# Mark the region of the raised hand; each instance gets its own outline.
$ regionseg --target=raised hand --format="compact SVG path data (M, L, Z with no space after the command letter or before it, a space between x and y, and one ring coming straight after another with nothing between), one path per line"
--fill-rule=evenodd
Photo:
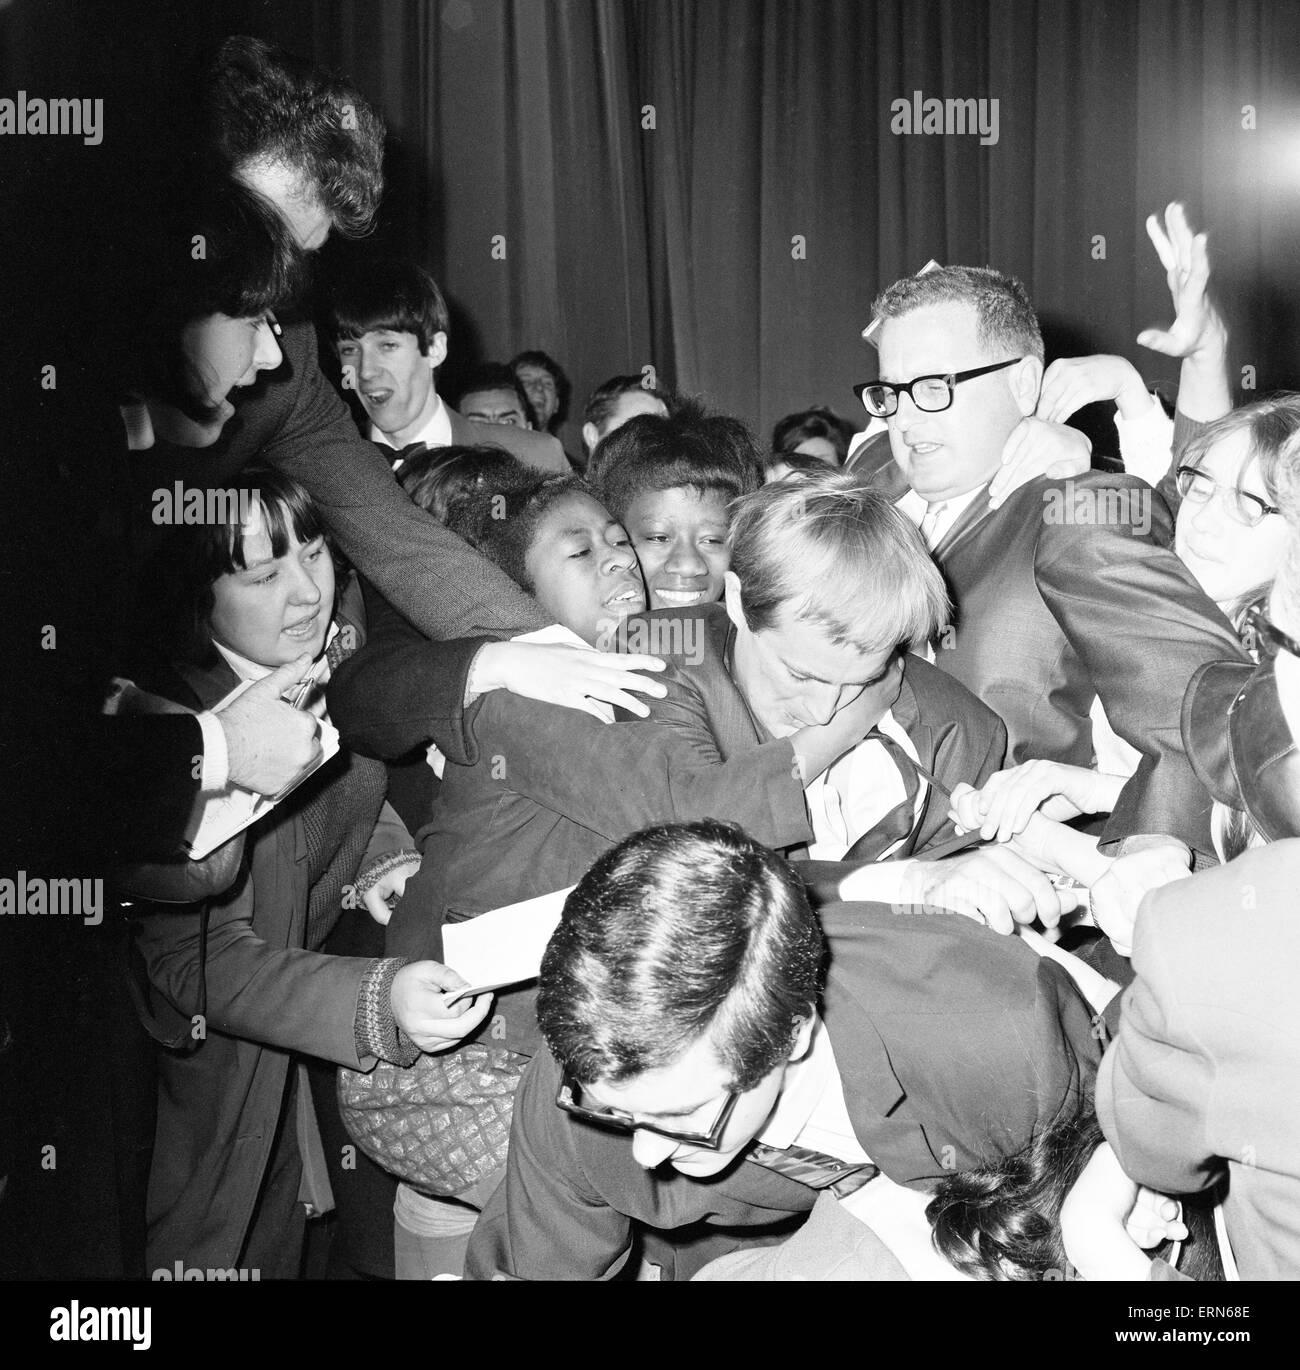
M1185 209L1179 202L1173 202L1166 208L1163 226L1157 215L1147 216L1146 230L1165 270L1176 319L1168 329L1149 328L1137 336L1140 345L1167 355L1184 358L1222 342L1223 326L1221 319L1208 297L1209 266L1206 233L1193 234L1187 221Z

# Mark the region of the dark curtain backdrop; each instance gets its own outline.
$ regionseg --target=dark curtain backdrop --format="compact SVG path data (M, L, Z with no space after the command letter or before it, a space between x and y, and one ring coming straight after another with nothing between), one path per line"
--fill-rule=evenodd
M1300 299L1295 212L1300 201L1300 3L1161 0L960 0L942 5L858 0L390 0L132 5L13 0L0 10L0 93L104 96L106 133L102 148L8 146L5 217L22 232L27 195L49 206L119 191L134 157L160 157L159 100L198 48L230 32L256 32L352 76L390 123L390 188L378 245L413 254L433 270L456 306L451 376L474 357L505 358L521 347L544 347L564 363L575 383L575 404L606 375L653 365L660 377L747 419L763 432L785 411L822 401L857 419L850 384L873 373L873 355L860 338L875 291L929 259L993 264L1026 280L1058 353L1105 349L1130 355L1152 380L1174 381L1177 367L1136 349L1136 332L1169 316L1162 274L1141 227L1145 214L1180 196L1212 237L1216 275L1234 330L1238 364L1255 366L1259 390L1300 384L1294 317ZM890 102L918 90L927 97L999 100L999 138L892 134Z

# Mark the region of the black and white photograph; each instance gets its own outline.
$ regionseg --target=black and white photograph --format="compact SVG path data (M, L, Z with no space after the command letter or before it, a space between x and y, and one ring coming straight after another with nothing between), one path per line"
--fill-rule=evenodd
M1285 1347L1300 1241L1300 0L0 0L0 303L5 325L0 725L0 1279L15 1345L271 1355L288 1328L302 1349L383 1355L380 1333L434 1319L429 1354L553 1335L624 1353L661 1328L782 1351L827 1304L772 1306L757 1282L886 1284L890 1349L996 1355L1050 1336L1089 1355L1130 1345ZM715 1285L701 1290L563 1293L572 1283Z

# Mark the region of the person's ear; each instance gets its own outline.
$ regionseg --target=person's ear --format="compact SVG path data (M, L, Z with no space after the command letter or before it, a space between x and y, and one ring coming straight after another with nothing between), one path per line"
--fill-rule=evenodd
M431 370L435 370L442 364L446 357L448 348L447 335L444 331L438 331L432 337L429 348L424 354Z
M589 457L593 453L600 439L599 433L595 425L586 421L581 427L581 435Z
M744 613L741 582L734 571L728 570L724 574L724 601L729 619L738 632L749 632Z
M1031 355L1023 358L1009 369L1009 383L1013 398L1023 416L1030 416L1035 413L1041 388L1043 375L1043 364L1038 358Z
M788 1058L791 1062L796 1061L804 1057L809 1052L815 1021L815 1015L810 1005L807 1015L798 1020L795 1036Z

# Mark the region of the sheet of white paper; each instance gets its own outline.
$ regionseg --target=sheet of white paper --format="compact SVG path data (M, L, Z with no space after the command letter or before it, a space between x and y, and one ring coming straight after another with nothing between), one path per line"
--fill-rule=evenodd
M537 978L547 942L559 921L565 901L573 886L562 890L503 907L462 922L445 924L443 930L444 962L464 978L470 988L456 993L455 1000L469 994Z
M317 760L303 771L280 793L270 798L231 784L223 791L204 797L191 816L182 844L191 860L200 860L268 813L284 798L340 750L339 733L327 719L318 719L321 753ZM243 681L212 708L218 713L248 688L253 682Z

